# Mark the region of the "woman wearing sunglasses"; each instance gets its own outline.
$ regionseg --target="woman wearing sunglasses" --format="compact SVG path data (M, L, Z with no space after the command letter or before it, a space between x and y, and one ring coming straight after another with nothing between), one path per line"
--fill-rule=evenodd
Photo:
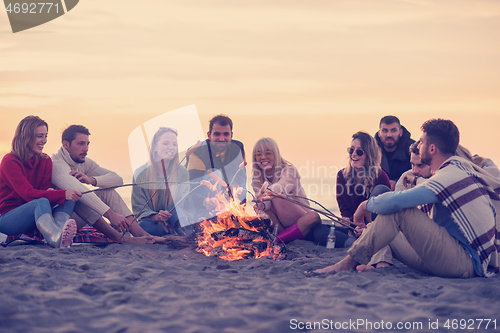
M309 236L310 232L313 228L321 223L320 218L318 214L308 209L290 202L282 198L274 196L272 200L264 201L258 201L263 197L277 194L292 195L301 196L292 198L308 205L308 201L299 197L305 197L305 193L300 183L300 176L298 170L281 156L279 149L275 141L270 138L262 138L256 144L253 150L253 169L252 186L255 193L257 203L254 207L256 211L265 211L269 216L272 222L272 227L278 226L278 233L276 242L282 242L286 243ZM266 191L262 188L266 180L269 184Z
M132 192L132 207L140 226L151 235L160 237L169 234L188 234L192 231L188 224L187 217L180 207L175 207L175 202L186 196L189 190L189 184L181 184L188 181L188 173L185 167L179 165L177 130L167 127L160 127L153 137L151 144L149 162L138 170L134 183L139 184L134 186Z
M349 156L347 167L339 171L337 175L336 197L342 217L352 220L354 213L360 204L371 196L377 195L386 191L390 191L390 181L387 174L380 168L381 154L374 138L367 133L359 131L353 135L350 147L346 148ZM344 246L348 248L355 238L350 238L345 240ZM342 228L335 228L342 232L347 233L347 230ZM342 242L337 242L335 247L342 247ZM340 234L338 240L346 237ZM383 187L377 185L384 185Z

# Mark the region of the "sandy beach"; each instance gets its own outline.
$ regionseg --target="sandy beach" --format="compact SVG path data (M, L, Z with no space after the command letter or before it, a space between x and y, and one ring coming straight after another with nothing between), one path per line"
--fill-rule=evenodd
M288 259L277 261L267 258L257 260L253 259L229 262L197 253L194 248L172 249L164 245L133 246L122 244L97 245L83 244L60 250L44 245L22 245L2 248L0 252L0 273L1 285L0 326L2 332L278 332L339 330L345 332L370 331L389 331L389 325L395 330L400 326L402 332L418 332L483 331L486 325L484 320L478 330L479 319L497 320L496 325L500 326L498 311L500 304L500 278L447 279L426 275L400 264L384 269L377 269L362 273L344 272L317 276L304 272L339 261L346 253L345 249L330 250L307 241L299 240L289 243ZM452 329L452 319L466 319L468 329L460 329L460 322L456 320L457 330ZM495 331L494 322L490 322L489 331ZM431 330L428 326L437 324L440 328ZM449 318L450 328L443 327Z

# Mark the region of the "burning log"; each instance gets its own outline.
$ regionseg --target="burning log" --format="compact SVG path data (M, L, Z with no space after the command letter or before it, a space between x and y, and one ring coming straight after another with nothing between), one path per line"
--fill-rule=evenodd
M285 257L284 246L280 244L274 244L272 237L266 230L270 224L270 220L256 218L246 221L238 220L240 227L233 226L228 228L225 222L232 221L236 216L231 217L226 214L222 214L226 218L222 221L213 219L202 222L201 225L203 232L198 241L198 252L201 252L208 256L216 256L225 260L237 260L255 258L260 258L272 255L274 259L282 259Z
M230 229L222 231L218 231L211 234L211 237L216 241L218 241L224 239L228 237L237 238L244 241L244 240L248 240L252 241L256 239L262 239L265 235L259 232L253 231L248 229L238 228L230 228Z
M217 216L199 223L200 234L198 237L198 247L197 251L203 253L208 256L216 256L225 260L238 260L252 258L260 258L268 256L272 256L276 259L282 259L285 255L285 246L280 244L273 244L274 238L268 231L271 224L271 220L248 214L245 210L245 205L238 202L232 197L228 199L221 191L218 196L220 206ZM235 191L242 190L235 187Z
M162 237L164 239L169 248L178 249L180 249L190 247L194 247L196 242L196 238L192 235L184 236L178 235L168 234Z

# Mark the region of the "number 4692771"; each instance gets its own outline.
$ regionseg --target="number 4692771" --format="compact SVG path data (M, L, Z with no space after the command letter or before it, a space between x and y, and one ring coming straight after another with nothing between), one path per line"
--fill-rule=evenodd
M459 319L461 320L455 319L451 319L453 320L448 319L443 326L448 329L454 329L452 330L463 329L487 329L491 322L493 330L497 328L496 318L495 320L488 319Z
M19 13L40 14L44 12L44 8L46 8L46 13L50 13L53 7L57 14L58 12L58 3L54 4L55 3L30 3L9 3L7 7L6 6L6 10L9 14L14 13L18 14Z

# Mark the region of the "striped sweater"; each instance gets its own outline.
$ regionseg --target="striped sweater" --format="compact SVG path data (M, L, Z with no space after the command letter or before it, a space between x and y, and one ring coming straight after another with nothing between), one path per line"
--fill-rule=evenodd
M500 215L496 214L500 211L500 181L474 164L460 157L452 156L441 166L433 177L422 185L433 191L450 214L469 243L478 253L485 275L489 276L500 271L500 260L499 256L500 248Z

